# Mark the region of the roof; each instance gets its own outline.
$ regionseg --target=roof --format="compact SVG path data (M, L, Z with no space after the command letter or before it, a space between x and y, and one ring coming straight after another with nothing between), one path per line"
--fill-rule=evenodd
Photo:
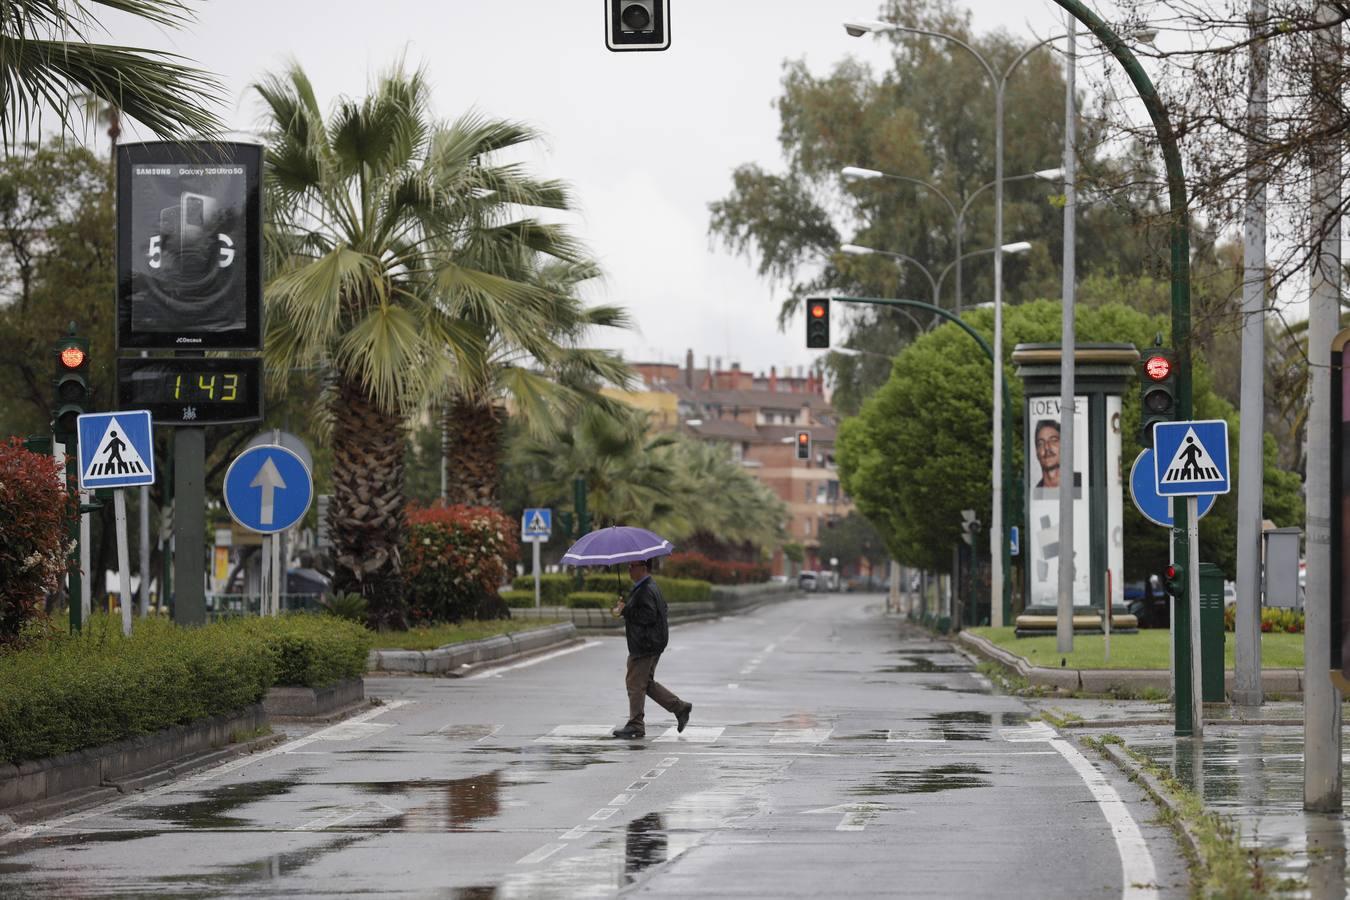
M732 419L704 419L700 425L693 425L687 421L685 425L700 438L718 438L743 441L755 441L761 438L756 428Z
M699 404L756 409L798 410L803 406L810 406L811 410L828 409L830 405L822 395L814 393L758 390L705 390L691 389L678 384L670 388L682 401Z

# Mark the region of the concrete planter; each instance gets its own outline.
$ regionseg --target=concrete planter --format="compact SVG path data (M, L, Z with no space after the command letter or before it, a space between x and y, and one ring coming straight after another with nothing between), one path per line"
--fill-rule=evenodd
M364 680L356 676L322 688L290 686L270 687L262 703L268 715L274 717L287 717L308 718L325 716L364 700Z
M262 704L257 704L239 712L166 729L154 734L139 736L99 747L85 749L41 760L0 765L0 810L55 801L66 795L102 788L124 792L135 789L136 782L150 773L230 744L232 736L258 730L268 725L268 716Z
M449 645L428 651L390 650L372 650L368 658L368 669L376 671L429 674L453 674L462 669L484 663L537 652L574 643L580 640L574 623L561 623L515 634ZM600 610L574 612L593 612L606 613Z

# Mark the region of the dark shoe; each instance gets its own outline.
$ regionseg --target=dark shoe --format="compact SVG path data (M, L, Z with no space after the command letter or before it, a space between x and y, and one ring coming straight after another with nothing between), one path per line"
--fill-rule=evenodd
M693 703L686 703L682 711L676 714L677 728L677 732L682 733L688 723L693 706Z
M613 730L612 734L615 738L624 739L640 739L645 737L645 732L637 730L631 727L625 726L625 727Z

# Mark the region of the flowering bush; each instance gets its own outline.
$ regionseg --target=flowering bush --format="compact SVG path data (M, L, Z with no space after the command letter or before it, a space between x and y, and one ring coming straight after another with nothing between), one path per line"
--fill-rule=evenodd
M1304 632L1305 616L1303 611L1289 608L1280 608L1264 607L1261 611L1261 631L1265 633L1300 633ZM1236 605L1227 605L1224 612L1224 626L1227 631L1235 631Z
M408 509L408 550L405 563L411 597L410 614L415 623L438 621L457 622L466 618L485 618L507 615L496 590L507 578L507 561L515 558L519 550L514 522L499 511L488 507L444 506L419 507L414 505Z
M714 560L697 553L681 553L672 555L661 561L660 571L671 578L689 578L702 580L721 585L767 582L770 577L770 568L764 564L732 562Z
M59 589L61 579L66 570L70 545L66 529L67 517L76 514L71 500L57 482L59 468L51 457L29 452L16 437L0 445L0 646L16 643L26 623L43 615L45 593Z

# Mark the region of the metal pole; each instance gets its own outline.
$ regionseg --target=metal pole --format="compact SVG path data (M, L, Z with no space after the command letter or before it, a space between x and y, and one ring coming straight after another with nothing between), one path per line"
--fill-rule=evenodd
M1076 156L1074 147L1076 114L1075 82L1076 70L1076 20L1066 12L1067 27L1066 96L1065 131L1063 158L1065 198L1062 291L1060 414L1060 466L1057 607L1057 653L1065 654L1073 652L1074 564L1074 501L1076 336L1075 331L1075 188ZM1110 616L1110 596L1106 600L1106 617Z
M1003 355L1002 265L1003 257L1003 115L1005 79L995 78L995 190L994 268L993 391L993 459L991 471L992 501L990 538L991 560L991 621L995 628L1004 625L1005 562L1008 541L1004 526L1004 501L1003 466L1004 456Z
M1264 136L1267 104L1266 69L1267 49L1255 35L1268 16L1266 0L1251 0L1249 28L1253 38L1250 50L1249 77L1247 178L1244 235L1243 325L1241 348L1237 546L1234 704L1252 707L1262 705L1260 623L1261 595L1260 566L1260 535L1263 516L1264 362L1265 352L1264 321L1266 249L1265 218L1266 191L1263 174L1258 172L1256 141Z
M83 576L78 585L78 601L81 614L81 621L88 621L92 608L91 595L93 579L91 556L91 526L89 514L82 510L78 518L79 550L79 568ZM94 496L92 491L78 490L79 501L82 507L90 503ZM72 453L73 462L72 466L78 465L78 451ZM72 478L77 477L72 473ZM72 443L72 448L76 446Z
M955 222L955 232L956 252L954 292L954 310L959 316L962 309L962 253L964 222L964 210L957 215Z
M273 534L271 547L272 559L271 610L271 615L278 616L280 612L280 597L282 585L285 579L280 550L282 541L282 533Z
M174 445L175 510L173 519L175 538L174 581L176 590L174 618L177 623L187 625L205 624L206 620L204 588L205 556L205 487L204 482L205 450L204 427L181 427L176 429Z
M1304 713L1305 755L1304 810L1330 813L1342 809L1341 738L1341 697L1330 679L1330 597L1332 556L1330 548L1331 495L1330 424L1330 344L1338 329L1340 284L1341 164L1339 144L1317 152L1312 165L1310 228L1318 250L1310 282L1308 353L1311 387L1307 421L1306 506L1306 599ZM1339 26L1332 27L1336 15L1331 3L1322 3L1319 14L1321 29L1313 32L1315 58L1313 80L1326 92L1316 102L1322 108L1314 113L1330 123L1335 113L1331 74L1340 61Z
M115 523L119 576L119 588L122 626L124 636L130 636L132 628L132 620L131 609L133 598L130 580L130 566L129 541L125 495L125 491L119 488L114 490Z
M139 541L138 545L140 582L139 597L139 612L142 617L149 615L149 596L150 534L149 517L150 495L148 486L142 485L139 490ZM141 358L148 357L148 351L141 351Z
M1188 542L1187 584L1186 595L1190 626L1190 658L1191 736L1197 739L1202 738L1203 717L1202 666L1198 534L1198 498L1193 495L1186 497Z
M539 609L541 605L541 586L540 559L541 553L539 540L532 540L532 555L534 582L535 608Z

